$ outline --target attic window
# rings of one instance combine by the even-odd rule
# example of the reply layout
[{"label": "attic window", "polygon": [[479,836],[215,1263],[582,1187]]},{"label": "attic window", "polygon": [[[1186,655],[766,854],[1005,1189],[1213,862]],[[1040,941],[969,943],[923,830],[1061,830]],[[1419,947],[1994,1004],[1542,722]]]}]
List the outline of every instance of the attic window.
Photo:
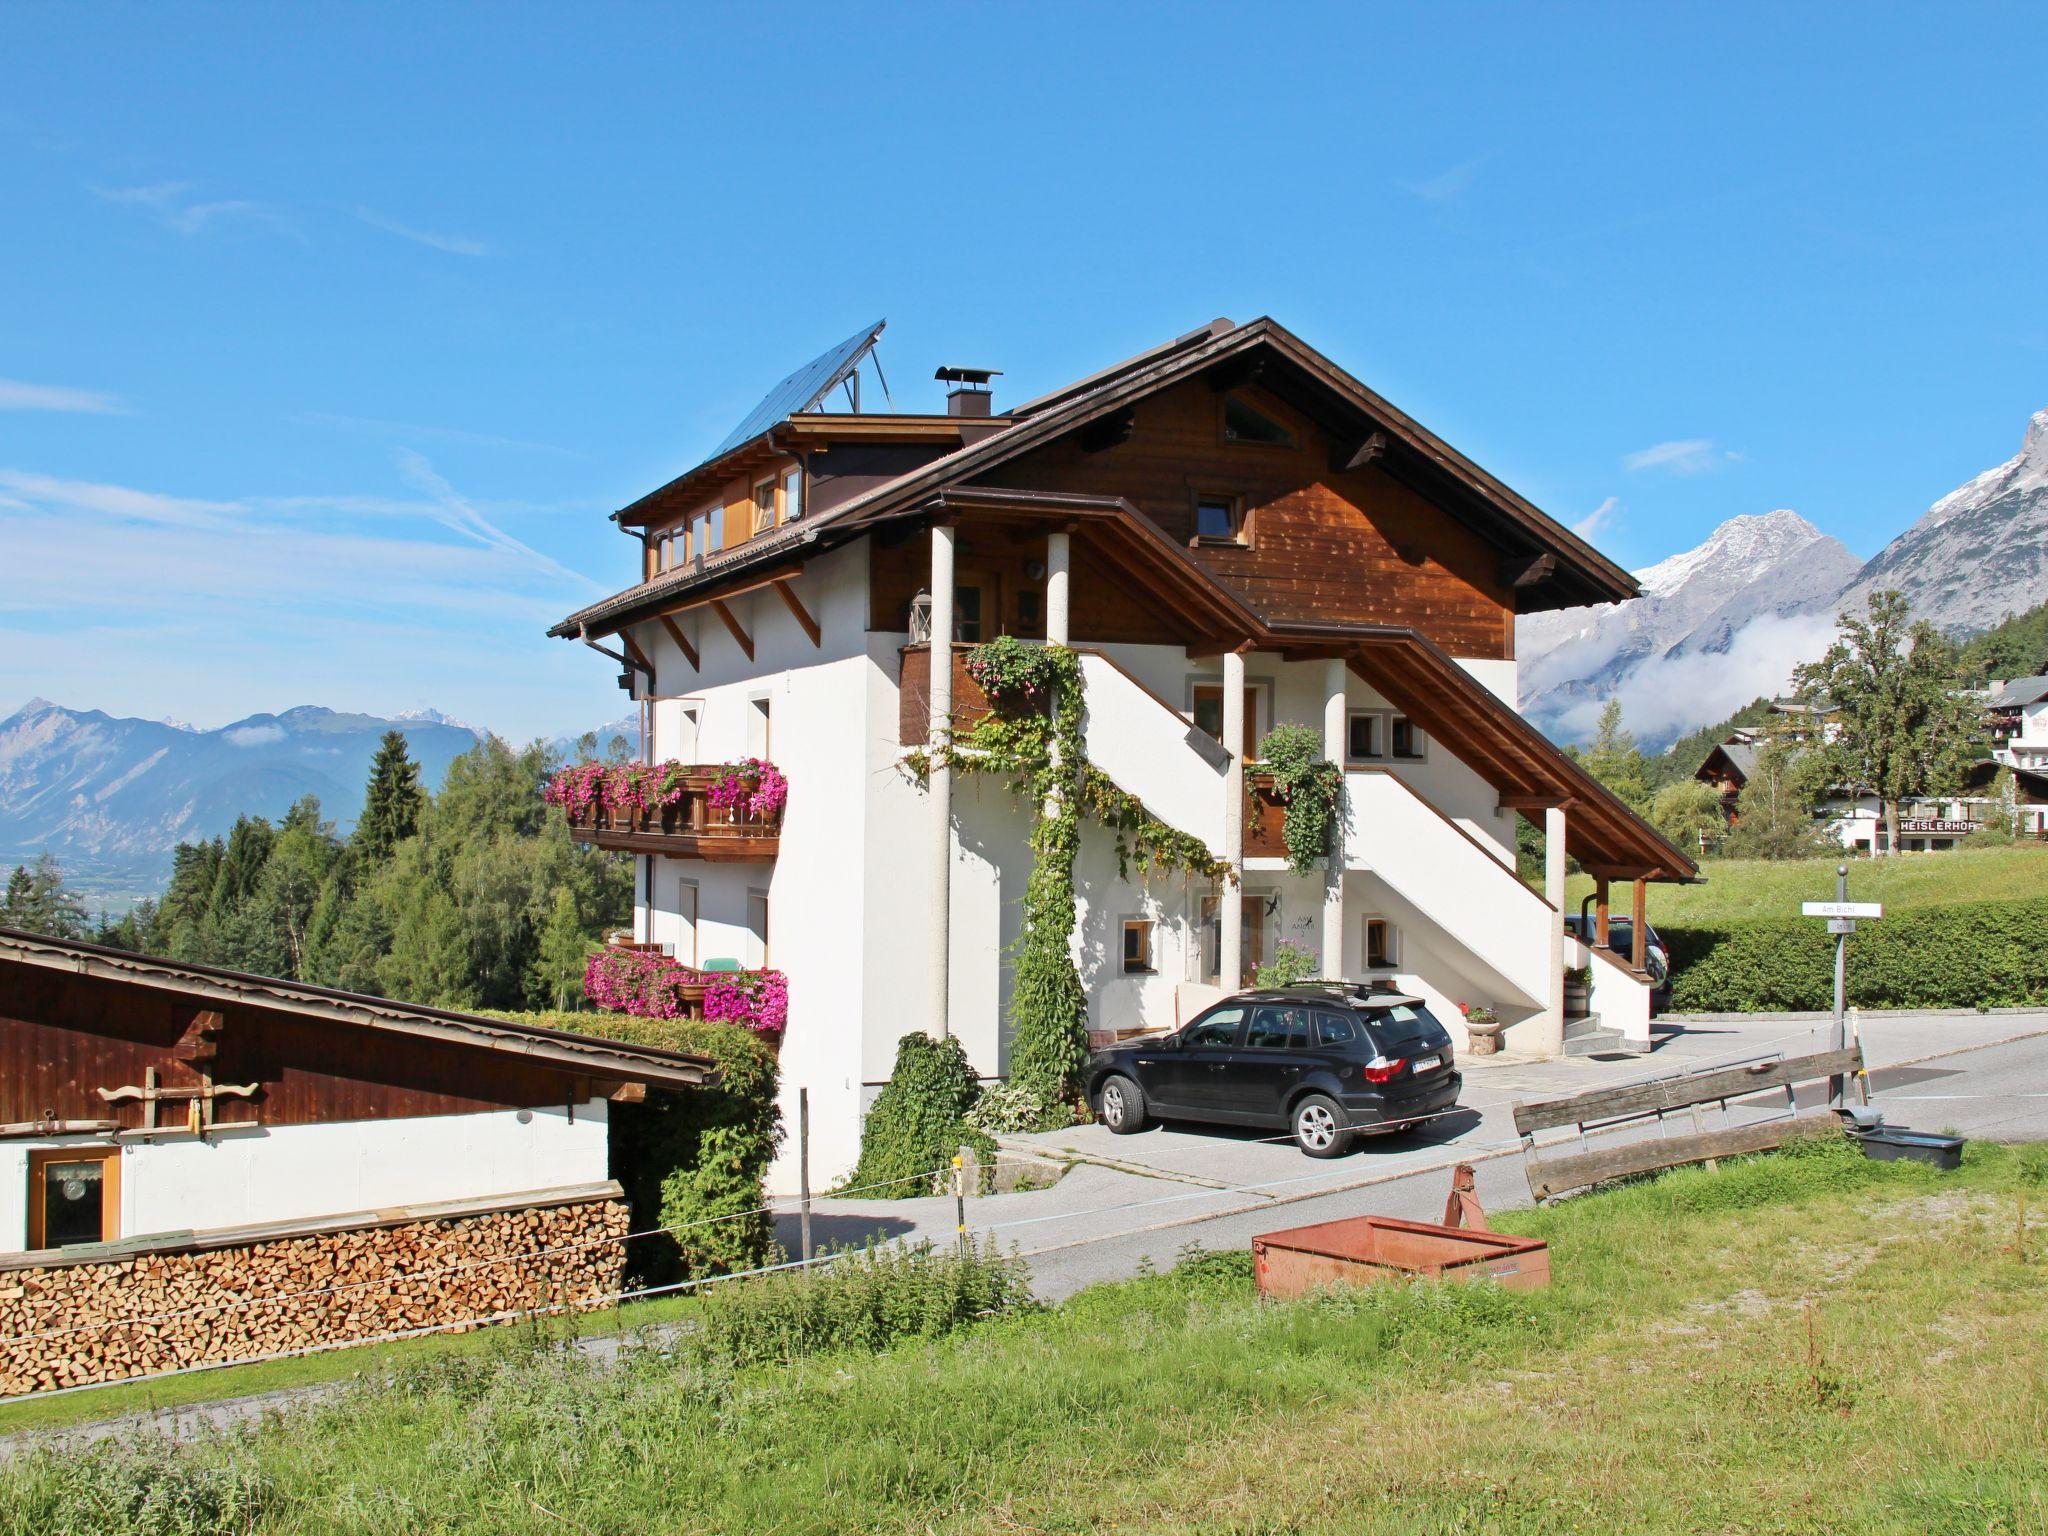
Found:
[{"label": "attic window", "polygon": [[1241,501],[1235,496],[1211,494],[1198,494],[1195,501],[1195,538],[1201,542],[1240,542],[1242,537]]},{"label": "attic window", "polygon": [[1293,436],[1285,427],[1237,397],[1228,397],[1224,406],[1224,438],[1230,442],[1274,446],[1293,446]]}]

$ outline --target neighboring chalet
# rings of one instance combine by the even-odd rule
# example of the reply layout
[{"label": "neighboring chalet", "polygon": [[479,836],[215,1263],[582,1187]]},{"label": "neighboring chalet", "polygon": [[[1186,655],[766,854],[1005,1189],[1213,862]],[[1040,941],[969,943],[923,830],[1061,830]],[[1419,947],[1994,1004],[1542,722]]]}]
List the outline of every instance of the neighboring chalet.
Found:
[{"label": "neighboring chalet", "polygon": [[[340,1341],[398,1328],[490,1314],[509,1304],[594,1296],[616,1289],[627,1213],[610,1168],[609,1111],[614,1103],[715,1084],[716,1068],[700,1058],[0,929],[0,1394]],[[366,1283],[350,1306],[251,1299],[316,1292],[340,1272]],[[170,1312],[178,1326],[131,1328],[108,1321]],[[571,1243],[559,1256],[521,1257]]]},{"label": "neighboring chalet", "polygon": [[[788,776],[788,804],[773,825],[735,825],[692,798],[679,814],[619,822],[571,814],[578,835],[638,855],[636,938],[692,965],[771,966],[787,975],[790,1005],[782,1062],[786,1094],[808,1087],[821,1176],[852,1163],[861,1115],[908,1030],[951,1031],[985,1075],[1004,1073],[1010,953],[1030,861],[1028,812],[992,782],[911,775],[902,761],[976,700],[957,653],[1001,633],[1073,647],[1082,659],[1089,761],[1231,866],[1225,880],[1120,879],[1109,836],[1083,824],[1076,951],[1095,1031],[1171,1027],[1198,999],[1241,984],[1288,939],[1320,953],[1323,973],[1423,993],[1462,1041],[1457,1003],[1493,1005],[1516,1049],[1552,1054],[1565,1046],[1564,970],[1589,964],[1604,1037],[1648,1046],[1647,974],[1568,938],[1561,924],[1565,851],[1641,910],[1644,882],[1693,879],[1696,866],[1516,714],[1516,615],[1633,597],[1628,573],[1281,326],[1220,320],[1039,398],[1002,409],[985,370],[943,369],[944,413],[862,412],[856,387],[878,323],[785,380],[706,461],[613,515],[642,546],[640,582],[567,618],[551,632],[607,651],[642,710],[648,759],[712,767],[747,755],[770,759]],[[1289,873],[1259,786],[1257,744],[1283,722],[1314,727],[1346,771],[1347,814],[1337,875]],[[1514,873],[1518,815],[1551,832],[1546,894]],[[953,664],[932,666],[931,635],[951,641]]]},{"label": "neighboring chalet", "polygon": [[[2019,835],[2048,839],[2048,677],[1992,684],[1985,705],[1991,732],[1992,756],[1968,767],[1954,795],[1911,797],[1900,805],[1899,852],[1949,851],[1974,832],[1994,810],[1991,791],[2001,766],[2014,770]],[[1734,821],[1739,796],[1753,774],[1771,730],[1739,726],[1707,753],[1693,776],[1719,794],[1724,812]],[[1879,796],[1837,789],[1814,812],[1846,850],[1870,856],[1892,851]],[[1811,723],[1828,712],[1788,699],[1771,703],[1775,729],[1797,747],[1832,728]]]}]

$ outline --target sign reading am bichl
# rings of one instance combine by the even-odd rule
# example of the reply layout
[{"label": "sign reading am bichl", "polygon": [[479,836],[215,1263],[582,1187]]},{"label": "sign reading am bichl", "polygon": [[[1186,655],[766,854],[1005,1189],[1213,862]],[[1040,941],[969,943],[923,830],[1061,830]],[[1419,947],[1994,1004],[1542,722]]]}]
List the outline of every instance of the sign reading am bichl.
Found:
[{"label": "sign reading am bichl", "polygon": [[1810,901],[1802,904],[1802,915],[1835,919],[1879,919],[1883,916],[1882,903],[1867,903],[1840,901],[1828,902]]}]

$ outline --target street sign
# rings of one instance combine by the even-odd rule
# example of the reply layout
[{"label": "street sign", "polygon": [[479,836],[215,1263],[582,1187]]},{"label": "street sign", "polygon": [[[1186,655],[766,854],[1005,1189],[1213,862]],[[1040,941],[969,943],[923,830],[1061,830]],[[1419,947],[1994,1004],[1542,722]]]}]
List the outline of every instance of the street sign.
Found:
[{"label": "street sign", "polygon": [[1841,901],[1827,902],[1810,902],[1802,903],[1802,915],[1835,919],[1880,919],[1883,915],[1882,904]]},{"label": "street sign", "polygon": [[1856,930],[1856,920],[1851,918],[1831,918],[1828,923],[1828,931],[1832,934],[1842,935],[1853,934]]}]

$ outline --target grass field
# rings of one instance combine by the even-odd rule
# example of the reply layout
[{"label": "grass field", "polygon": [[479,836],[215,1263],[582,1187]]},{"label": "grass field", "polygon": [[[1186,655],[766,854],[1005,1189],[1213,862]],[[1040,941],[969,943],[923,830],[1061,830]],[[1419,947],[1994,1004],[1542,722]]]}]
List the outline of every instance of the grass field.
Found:
[{"label": "grass field", "polygon": [[[1975,901],[2048,897],[2048,845],[2019,845],[1849,861],[1851,899],[1881,902],[1896,910]],[[1707,883],[1693,886],[1651,884],[1648,895],[1650,921],[1656,928],[1719,924],[1750,919],[1797,917],[1801,901],[1834,899],[1837,858],[1799,861],[1707,860],[1701,868]],[[1581,899],[1592,892],[1591,878],[1577,875],[1568,884],[1569,909],[1575,912]],[[1614,896],[1616,912],[1627,911],[1627,889],[1617,887]]]},{"label": "grass field", "polygon": [[1083,1293],[1055,1310],[1000,1317],[942,1341],[744,1366],[650,1351],[608,1370],[553,1355],[469,1357],[232,1439],[178,1452],[148,1442],[22,1458],[0,1471],[0,1536],[157,1531],[368,1532],[1154,1532],[2048,1532],[2048,1150],[1972,1146],[1960,1175],[1868,1163],[1832,1137],[1771,1156],[1679,1173],[1499,1222],[1550,1240],[1557,1282],[1545,1293],[1427,1285],[1260,1305],[1238,1254]]}]

